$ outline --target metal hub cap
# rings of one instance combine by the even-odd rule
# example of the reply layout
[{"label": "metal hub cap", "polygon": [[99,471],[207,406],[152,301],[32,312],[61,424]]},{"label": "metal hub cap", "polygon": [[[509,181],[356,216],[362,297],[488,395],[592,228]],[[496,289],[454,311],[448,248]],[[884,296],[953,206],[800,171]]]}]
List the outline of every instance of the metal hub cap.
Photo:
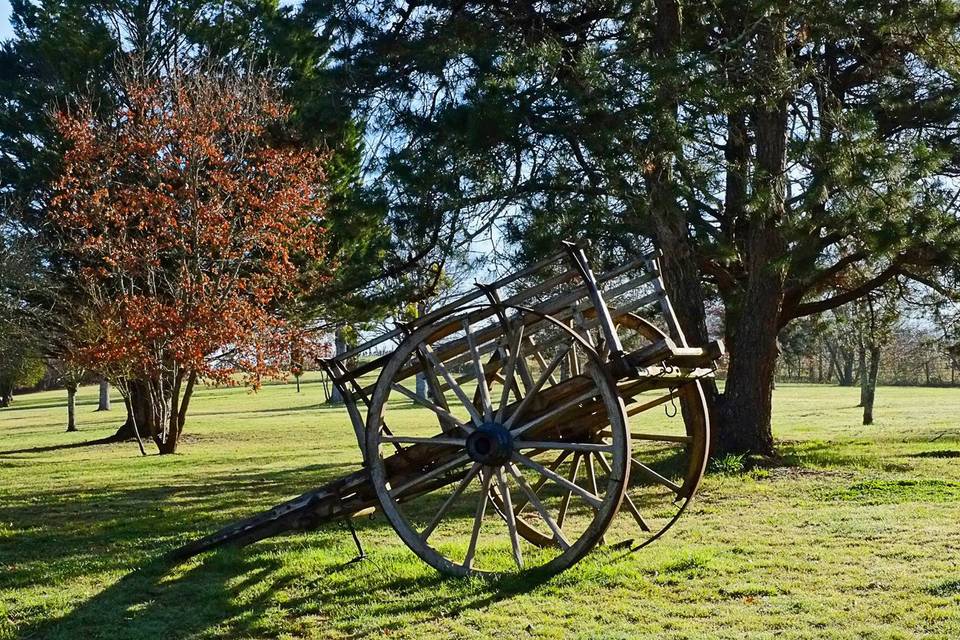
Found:
[{"label": "metal hub cap", "polygon": [[508,429],[499,424],[493,423],[486,423],[479,427],[466,438],[466,450],[471,459],[479,463],[490,466],[502,465],[509,461],[514,448],[513,443],[513,438]]}]

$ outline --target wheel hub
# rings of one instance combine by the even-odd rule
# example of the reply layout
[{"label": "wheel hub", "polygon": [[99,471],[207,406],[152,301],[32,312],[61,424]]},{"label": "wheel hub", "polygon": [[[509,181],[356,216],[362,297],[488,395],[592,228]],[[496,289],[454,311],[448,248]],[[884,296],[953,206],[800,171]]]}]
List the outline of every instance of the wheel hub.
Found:
[{"label": "wheel hub", "polygon": [[502,465],[509,461],[514,448],[513,443],[513,438],[508,429],[498,423],[484,423],[466,438],[466,450],[471,459],[479,463],[490,466]]}]

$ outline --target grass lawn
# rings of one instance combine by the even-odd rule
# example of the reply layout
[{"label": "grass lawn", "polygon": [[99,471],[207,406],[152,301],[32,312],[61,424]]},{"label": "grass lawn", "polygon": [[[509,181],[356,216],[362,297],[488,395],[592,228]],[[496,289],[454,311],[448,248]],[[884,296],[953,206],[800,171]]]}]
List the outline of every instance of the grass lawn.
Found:
[{"label": "grass lawn", "polygon": [[167,551],[201,534],[355,469],[360,456],[343,409],[318,407],[321,389],[314,379],[297,395],[294,385],[269,385],[256,395],[241,389],[201,389],[195,399],[179,455],[139,457],[135,444],[71,447],[110,434],[122,419],[121,410],[95,414],[96,388],[84,388],[79,395],[79,433],[64,434],[64,392],[20,396],[0,417],[0,638],[344,638],[349,637],[474,638],[960,638],[960,390],[879,388],[875,427],[860,427],[856,389],[782,384],[776,392],[775,432],[789,466],[766,471],[708,475],[695,504],[664,539],[632,555],[602,547],[568,572],[539,583],[520,577],[497,583],[442,577],[408,551],[380,516],[358,524],[370,558],[355,564],[351,536],[336,523],[310,534],[268,540],[247,548],[210,553],[177,566],[161,559]]}]

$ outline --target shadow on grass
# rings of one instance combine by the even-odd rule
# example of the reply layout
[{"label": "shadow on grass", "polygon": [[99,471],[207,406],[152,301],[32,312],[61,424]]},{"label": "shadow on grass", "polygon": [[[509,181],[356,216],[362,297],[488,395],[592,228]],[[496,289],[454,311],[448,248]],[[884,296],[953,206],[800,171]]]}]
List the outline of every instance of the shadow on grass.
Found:
[{"label": "shadow on grass", "polygon": [[149,562],[59,618],[44,620],[24,629],[24,637],[53,639],[96,638],[176,638],[212,635],[218,637],[269,637],[306,632],[310,626],[328,628],[332,618],[353,637],[366,637],[390,628],[398,629],[415,621],[419,624],[454,616],[530,591],[548,578],[542,574],[530,573],[494,582],[445,577],[429,570],[414,576],[395,576],[381,571],[374,563],[334,564],[299,572],[272,553],[250,553],[234,550],[224,550],[204,556],[199,562],[184,569],[158,558]]},{"label": "shadow on grass", "polygon": [[201,477],[145,487],[102,487],[95,490],[59,488],[16,497],[8,496],[0,507],[0,523],[11,523],[9,535],[0,536],[0,556],[6,566],[1,579],[6,587],[26,587],[58,580],[68,580],[95,572],[134,568],[152,550],[162,547],[169,549],[214,530],[238,517],[251,515],[330,480],[344,470],[344,465],[330,463],[280,471],[235,473],[227,475]]},{"label": "shadow on grass", "polygon": [[[207,477],[160,486],[108,487],[91,490],[52,490],[24,497],[0,506],[0,522],[16,523],[10,535],[0,536],[0,555],[4,560],[3,589],[46,592],[63,584],[66,599],[82,580],[87,594],[98,589],[97,584],[121,578],[64,613],[44,595],[20,605],[19,617],[29,610],[28,622],[16,630],[25,638],[96,638],[275,637],[282,634],[310,635],[309,626],[335,620],[340,627],[354,628],[363,635],[383,628],[442,618],[531,590],[548,577],[532,572],[494,583],[442,577],[406,553],[377,553],[377,559],[354,564],[346,562],[354,551],[348,534],[332,523],[313,534],[264,541],[241,550],[225,548],[176,566],[166,555],[183,543],[239,517],[250,515],[344,473],[343,464],[321,464],[304,468],[264,473],[253,472]],[[394,538],[384,522],[365,524],[369,538]],[[333,550],[328,554],[312,554],[313,549]]]},{"label": "shadow on grass", "polygon": [[951,459],[956,458],[960,458],[960,450],[934,450],[930,451],[925,451],[909,455],[909,457],[920,458]]},{"label": "shadow on grass", "polygon": [[[813,440],[801,443],[780,443],[779,450],[781,455],[780,466],[800,468],[853,469],[876,469],[888,472],[909,472],[914,468],[910,465],[892,460],[872,448],[883,444],[878,442],[862,441],[852,441],[841,443],[826,441]],[[857,451],[857,447],[861,448],[862,453]]]},{"label": "shadow on grass", "polygon": [[[127,441],[119,440],[112,436],[109,437],[86,441],[43,446],[0,451],[0,456],[7,456],[19,454],[41,453],[80,448],[102,445],[107,445],[124,443]],[[135,440],[131,440],[128,442],[135,442]]]}]

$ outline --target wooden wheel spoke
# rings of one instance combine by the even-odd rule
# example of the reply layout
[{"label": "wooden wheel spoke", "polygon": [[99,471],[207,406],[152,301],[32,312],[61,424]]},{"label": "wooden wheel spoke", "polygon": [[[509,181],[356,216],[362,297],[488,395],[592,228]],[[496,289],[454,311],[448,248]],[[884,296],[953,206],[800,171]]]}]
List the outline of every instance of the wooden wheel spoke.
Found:
[{"label": "wooden wheel spoke", "polygon": [[529,501],[540,515],[550,529],[554,536],[554,538],[563,550],[569,549],[570,544],[557,524],[555,520],[551,517],[535,494],[522,474],[515,465],[510,464],[508,468],[510,472],[514,477]]},{"label": "wooden wheel spoke", "polygon": [[469,460],[469,456],[465,454],[453,459],[446,463],[439,465],[417,477],[406,482],[397,487],[390,487],[389,492],[391,497],[396,498],[408,489],[436,477],[457,466]]},{"label": "wooden wheel spoke", "polygon": [[509,352],[504,370],[503,381],[503,388],[498,409],[496,415],[495,421],[501,423],[504,411],[509,401],[509,397],[511,389],[515,385],[516,369],[518,358],[520,357],[524,326],[520,324],[510,340],[508,346]]},{"label": "wooden wheel spoke", "polygon": [[650,532],[651,528],[642,515],[629,495],[624,494],[624,500],[628,511],[630,512],[640,529],[645,532]]},{"label": "wooden wheel spoke", "polygon": [[463,479],[458,484],[454,491],[443,503],[428,525],[420,534],[421,539],[425,542],[441,521],[455,501],[462,493],[479,472],[483,466],[479,463],[474,463],[474,465]]},{"label": "wooden wheel spoke", "polygon": [[[548,468],[555,471],[563,462],[566,458],[570,456],[572,452],[568,451],[565,451],[552,462]],[[535,494],[539,494],[540,490],[549,479],[545,476],[541,476],[538,480],[532,487],[532,489]],[[529,501],[524,497],[520,499],[515,507],[515,513],[520,514],[525,507],[529,504]]]},{"label": "wooden wheel spoke", "polygon": [[523,449],[557,450],[568,451],[593,452],[609,452],[613,450],[613,445],[602,443],[588,443],[557,441],[535,441],[519,440],[514,442],[517,449]]},{"label": "wooden wheel spoke", "polygon": [[[624,493],[624,501],[627,507],[636,522],[642,531],[647,532],[651,531],[650,527],[631,498],[628,493]],[[609,475],[612,471],[611,467],[602,454],[598,454],[597,459],[599,463]]]},{"label": "wooden wheel spoke", "polygon": [[547,368],[541,374],[539,378],[529,390],[526,395],[504,424],[505,427],[510,428],[517,419],[522,415],[534,398],[539,392],[552,373],[564,358],[572,345],[567,345],[564,349],[560,351]]},{"label": "wooden wheel spoke", "polygon": [[519,569],[523,569],[523,560],[517,528],[516,519],[512,504],[512,500],[506,476],[502,467],[497,467],[497,478],[499,490],[503,504],[502,515],[506,523],[511,540],[512,551],[514,560]]},{"label": "wooden wheel spoke", "polygon": [[[597,479],[595,470],[593,456],[596,454],[590,453],[583,454],[587,460],[586,469],[588,481],[589,481],[592,491],[595,495],[599,494]],[[606,538],[604,533],[600,539],[601,544],[606,544]]]},{"label": "wooden wheel spoke", "polygon": [[441,418],[464,430],[468,434],[473,431],[473,427],[465,424],[459,420],[446,409],[420,396],[398,383],[392,383],[392,388],[409,398],[417,404],[429,409],[435,413]]},{"label": "wooden wheel spoke", "polygon": [[677,435],[641,433],[631,432],[630,436],[632,440],[636,440],[662,442],[683,443],[690,443],[694,440],[692,437],[685,435],[681,436]]},{"label": "wooden wheel spoke", "polygon": [[[555,407],[527,423],[512,430],[511,433],[515,438],[523,433],[548,421],[562,414],[566,413],[571,409],[599,395],[599,390],[593,388]],[[503,426],[510,427],[510,421]]]},{"label": "wooden wheel spoke", "polygon": [[[449,408],[444,395],[444,391],[440,383],[435,370],[430,362],[423,354],[422,350],[417,350],[416,355],[417,359],[420,364],[428,386],[428,391],[436,405],[449,413]],[[453,419],[440,416],[440,421],[441,425],[445,431],[450,431],[458,426],[459,421]]]},{"label": "wooden wheel spoke", "polygon": [[596,509],[602,505],[602,501],[598,496],[570,481],[553,471],[519,453],[513,452],[512,459],[537,472],[542,475],[546,476],[562,487],[570,490],[574,492],[582,498],[592,507]]},{"label": "wooden wheel spoke", "polygon": [[578,355],[578,348],[576,343],[572,343],[571,346],[569,362],[569,376],[574,377],[579,376],[581,373],[580,363]]},{"label": "wooden wheel spoke", "polygon": [[[567,489],[562,497],[557,519],[558,525],[562,527],[565,520],[570,501],[572,495],[572,491]],[[571,464],[571,469],[568,475],[568,480],[575,484],[582,458],[582,454],[576,453]]]},{"label": "wooden wheel spoke", "polygon": [[[663,442],[689,444],[694,441],[691,436],[683,435],[659,434],[636,432],[631,432],[630,437],[632,441],[642,441]],[[603,437],[610,437],[611,433],[608,429],[599,433]]]},{"label": "wooden wheel spoke", "polygon": [[477,410],[472,401],[443,364],[436,356],[429,344],[424,343],[423,348],[424,354],[427,359],[437,371],[439,371],[449,386],[454,392],[470,414],[472,419],[477,426],[483,424],[484,420],[482,416]]},{"label": "wooden wheel spoke", "polygon": [[493,411],[490,391],[482,362],[479,355],[474,335],[472,331],[469,319],[464,319],[463,324],[468,347],[474,367],[476,380],[481,402],[483,414],[483,421],[490,422],[493,418]]},{"label": "wooden wheel spoke", "polygon": [[[546,371],[549,367],[549,366],[538,348],[537,349],[533,342],[531,338],[529,341],[532,346],[532,352],[535,360],[536,360],[542,371]],[[558,382],[551,372],[547,379],[550,381],[551,385],[556,385]]]},{"label": "wooden wheel spoke", "polygon": [[381,441],[392,443],[437,445],[466,447],[466,439],[462,438],[455,438],[447,437],[442,435],[430,437],[406,436],[385,435],[381,436]]},{"label": "wooden wheel spoke", "polygon": [[683,493],[683,488],[672,481],[653,470],[636,459],[631,457],[631,461],[637,471],[646,478],[669,488],[680,497]]},{"label": "wooden wheel spoke", "polygon": [[488,468],[483,475],[481,492],[477,509],[475,515],[473,527],[469,544],[463,566],[468,569],[472,568],[474,558],[480,530],[486,510],[486,506],[489,499],[489,492],[491,481],[493,477],[492,470]]}]

